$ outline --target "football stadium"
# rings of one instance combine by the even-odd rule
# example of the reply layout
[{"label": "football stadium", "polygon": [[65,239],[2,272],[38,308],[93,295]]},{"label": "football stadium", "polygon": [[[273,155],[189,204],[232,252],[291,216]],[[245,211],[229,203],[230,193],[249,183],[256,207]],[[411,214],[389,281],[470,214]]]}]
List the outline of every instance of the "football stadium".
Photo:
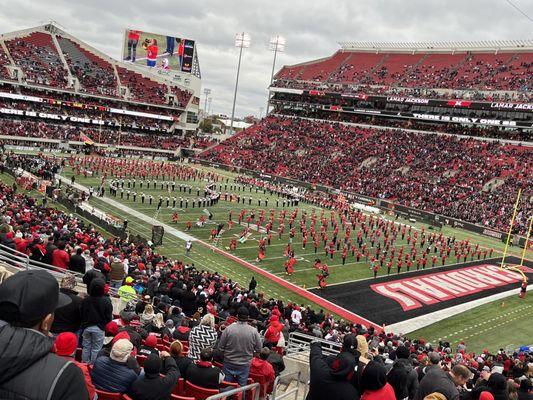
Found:
[{"label": "football stadium", "polygon": [[245,120],[235,115],[241,58],[251,41],[246,32],[235,35],[239,58],[231,118],[207,111],[211,101],[201,71],[203,41],[184,32],[175,38],[156,26],[148,31],[122,26],[121,56],[112,55],[53,21],[0,34],[0,399],[184,399],[378,399],[382,400],[533,399],[533,296],[527,292],[533,269],[533,39],[457,41],[342,41],[332,54],[320,54],[296,64],[276,66],[276,55],[284,51],[285,40],[278,35],[269,44],[275,55],[272,70],[265,115]]}]

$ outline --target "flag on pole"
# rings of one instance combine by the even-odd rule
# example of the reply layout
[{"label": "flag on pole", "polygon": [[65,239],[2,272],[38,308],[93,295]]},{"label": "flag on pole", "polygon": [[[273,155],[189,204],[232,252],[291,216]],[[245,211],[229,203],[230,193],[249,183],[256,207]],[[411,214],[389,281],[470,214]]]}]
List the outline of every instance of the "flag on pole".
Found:
[{"label": "flag on pole", "polygon": [[87,134],[81,133],[80,134],[80,139],[85,143],[83,144],[89,145],[93,145],[94,143],[95,142],[86,135]]}]

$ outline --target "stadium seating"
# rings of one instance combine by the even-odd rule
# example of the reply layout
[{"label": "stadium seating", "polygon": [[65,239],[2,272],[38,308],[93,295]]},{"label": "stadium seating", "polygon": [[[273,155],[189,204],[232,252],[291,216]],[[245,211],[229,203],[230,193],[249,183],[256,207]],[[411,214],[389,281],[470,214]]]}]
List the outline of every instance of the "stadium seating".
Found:
[{"label": "stadium seating", "polygon": [[[270,116],[256,125],[202,154],[202,158],[219,163],[292,178],[305,182],[316,183],[378,198],[385,198],[413,207],[504,230],[510,221],[511,210],[507,205],[512,204],[519,187],[526,190],[526,198],[530,197],[533,179],[530,173],[531,148],[446,136],[364,128],[307,120]],[[494,179],[500,179],[504,183],[492,192],[483,191],[484,185]],[[522,212],[526,215],[532,211],[532,206],[524,202]],[[517,229],[523,232],[526,228],[524,219],[517,222]],[[371,167],[365,167],[365,162],[371,161]]]},{"label": "stadium seating", "polygon": [[313,88],[313,83],[320,82],[333,85],[338,84],[391,86],[408,88],[478,90],[485,91],[498,90],[526,91],[531,89],[531,80],[526,79],[533,71],[533,53],[472,53],[468,52],[456,53],[395,53],[382,51],[378,53],[351,51],[339,51],[331,57],[294,66],[285,66],[275,76],[276,82],[273,86],[307,88]]},{"label": "stadium seating", "polygon": [[16,65],[22,68],[28,83],[64,88],[68,87],[67,71],[61,60],[50,35],[42,32],[34,32],[27,36],[6,41],[5,43]]},{"label": "stadium seating", "polygon": [[168,93],[168,89],[166,86],[148,78],[138,73],[123,67],[117,66],[117,70],[120,78],[121,84],[129,88],[132,100],[148,103],[161,104],[167,104],[166,95]]},{"label": "stadium seating", "polygon": [[6,54],[1,46],[0,47],[0,79],[10,79],[9,71],[7,70],[6,66],[11,64]]},{"label": "stadium seating", "polygon": [[108,62],[88,51],[80,47],[80,45],[67,38],[58,37],[58,41],[61,49],[68,63],[73,75],[77,77],[82,87],[81,90],[89,93],[113,96],[117,96],[117,82],[112,65]]}]

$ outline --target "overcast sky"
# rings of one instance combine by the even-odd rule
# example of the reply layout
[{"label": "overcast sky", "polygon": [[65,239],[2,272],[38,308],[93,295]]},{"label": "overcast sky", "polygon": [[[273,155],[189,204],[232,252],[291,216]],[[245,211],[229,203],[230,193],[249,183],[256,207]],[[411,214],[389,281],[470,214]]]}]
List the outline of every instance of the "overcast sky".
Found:
[{"label": "overcast sky", "polygon": [[[533,23],[514,9],[504,0],[279,0],[200,0],[192,1],[170,0],[69,0],[0,0],[0,28],[3,33],[39,25],[52,19],[62,25],[66,31],[117,59],[120,57],[123,31],[125,27],[135,27],[142,30],[189,38],[196,40],[202,75],[203,86],[212,89],[212,112],[230,114],[239,51],[233,47],[235,33],[244,31],[252,36],[251,48],[244,50],[236,112],[237,116],[258,115],[260,107],[265,108],[273,55],[268,49],[269,38],[276,33],[287,39],[286,52],[278,56],[276,71],[283,66],[332,55],[339,47],[337,42],[350,40],[371,41],[432,41],[457,40],[533,39]],[[533,0],[511,0],[529,15],[533,17]]]}]

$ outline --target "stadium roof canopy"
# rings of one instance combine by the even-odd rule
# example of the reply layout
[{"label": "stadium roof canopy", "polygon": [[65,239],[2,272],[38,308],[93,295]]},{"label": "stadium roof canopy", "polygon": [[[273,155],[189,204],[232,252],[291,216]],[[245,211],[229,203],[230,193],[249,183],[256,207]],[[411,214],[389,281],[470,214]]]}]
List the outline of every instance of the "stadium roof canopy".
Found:
[{"label": "stadium roof canopy", "polygon": [[347,51],[405,52],[443,52],[470,51],[474,52],[479,51],[488,52],[511,51],[529,51],[533,50],[533,39],[526,39],[522,40],[506,40],[484,41],[457,41],[435,42],[396,42],[364,41],[360,42],[356,41],[339,42],[342,51]]}]

